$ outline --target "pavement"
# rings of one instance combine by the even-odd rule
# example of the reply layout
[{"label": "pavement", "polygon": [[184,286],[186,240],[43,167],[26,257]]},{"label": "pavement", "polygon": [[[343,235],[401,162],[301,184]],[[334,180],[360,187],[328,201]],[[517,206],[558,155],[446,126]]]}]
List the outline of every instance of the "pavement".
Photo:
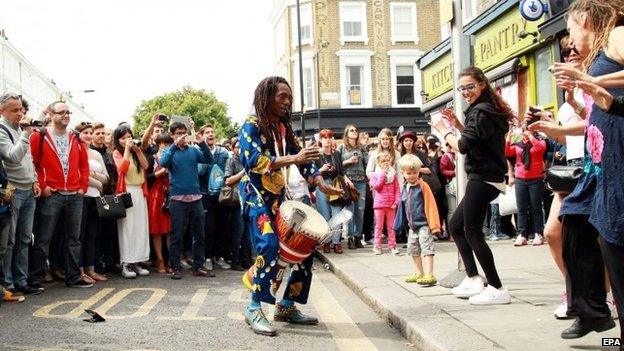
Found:
[{"label": "pavement", "polygon": [[[24,303],[4,303],[0,309],[0,351],[123,351],[244,350],[310,350],[349,351],[372,350],[416,350],[413,346],[330,272],[323,269],[321,263],[316,263],[309,303],[300,307],[303,312],[318,317],[320,324],[313,326],[299,326],[273,321],[279,335],[271,338],[254,334],[246,324],[242,313],[249,300],[249,294],[241,285],[241,272],[217,269],[215,278],[192,277],[187,270],[182,280],[171,280],[169,276],[156,274],[131,280],[115,276],[88,289],[71,289],[59,282],[45,285],[46,291],[40,295],[27,297]],[[93,309],[107,320],[100,323],[87,323],[82,320],[88,317],[84,309]],[[264,312],[272,320],[273,306],[263,305]]]},{"label": "pavement", "polygon": [[[556,320],[552,314],[560,303],[561,296],[565,289],[564,280],[552,259],[547,245],[514,247],[511,240],[489,242],[492,249],[501,280],[512,296],[512,304],[491,306],[472,306],[464,299],[457,298],[451,294],[450,289],[440,286],[424,287],[414,283],[405,283],[404,278],[414,270],[410,257],[405,255],[392,256],[385,247],[381,256],[372,255],[372,245],[362,249],[351,250],[346,249],[344,254],[318,254],[334,273],[385,320],[396,328],[419,350],[569,350],[573,349],[592,350],[610,350],[602,345],[602,337],[619,337],[619,327],[600,334],[591,333],[581,339],[565,340],[560,338],[561,331],[571,325],[574,320]],[[456,247],[452,242],[436,242],[436,251],[434,271],[438,281],[457,270],[458,258]]]}]

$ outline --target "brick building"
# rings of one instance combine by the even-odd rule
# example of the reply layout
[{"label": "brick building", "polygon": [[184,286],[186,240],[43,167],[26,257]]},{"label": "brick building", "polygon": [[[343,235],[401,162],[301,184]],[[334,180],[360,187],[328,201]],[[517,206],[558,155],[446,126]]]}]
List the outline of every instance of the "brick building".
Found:
[{"label": "brick building", "polygon": [[[420,56],[440,41],[440,28],[438,0],[391,0],[354,1],[324,0],[309,1],[301,0],[301,20],[304,98],[306,129],[316,131],[321,128],[329,128],[340,134],[347,123],[354,123],[361,129],[375,134],[383,127],[395,129],[402,125],[411,130],[423,132],[428,129],[421,112],[421,74],[415,63]],[[300,111],[299,70],[297,39],[297,14],[294,0],[274,0],[271,19],[274,29],[276,73],[287,78],[292,85],[295,102],[293,110]],[[300,129],[300,113],[293,118],[295,128]]]}]

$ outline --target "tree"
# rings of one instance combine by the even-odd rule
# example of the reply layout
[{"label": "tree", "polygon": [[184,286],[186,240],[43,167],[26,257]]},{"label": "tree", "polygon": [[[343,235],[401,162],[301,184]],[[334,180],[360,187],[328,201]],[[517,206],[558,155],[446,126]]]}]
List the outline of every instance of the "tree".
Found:
[{"label": "tree", "polygon": [[151,99],[142,101],[135,111],[133,116],[134,124],[134,132],[138,135],[147,128],[153,115],[157,113],[163,113],[169,116],[175,115],[192,117],[197,129],[206,124],[212,124],[218,138],[233,136],[238,131],[238,125],[232,121],[227,115],[227,104],[218,100],[213,92],[208,92],[203,89],[196,90],[186,85],[180,90],[164,94]]}]

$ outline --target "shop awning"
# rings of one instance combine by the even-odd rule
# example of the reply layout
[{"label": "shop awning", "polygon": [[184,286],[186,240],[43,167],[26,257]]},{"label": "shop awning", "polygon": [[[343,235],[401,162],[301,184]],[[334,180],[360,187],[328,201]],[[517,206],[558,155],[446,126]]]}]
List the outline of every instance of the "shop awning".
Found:
[{"label": "shop awning", "polygon": [[491,82],[497,79],[505,76],[509,74],[514,73],[517,71],[520,64],[520,58],[515,58],[485,73],[487,77]]},{"label": "shop awning", "polygon": [[556,35],[567,30],[567,26],[565,16],[568,11],[564,11],[554,16],[538,26],[538,30],[543,38],[548,38]]},{"label": "shop awning", "polygon": [[421,108],[422,113],[424,114],[448,102],[453,100],[453,90],[451,90],[423,104]]}]

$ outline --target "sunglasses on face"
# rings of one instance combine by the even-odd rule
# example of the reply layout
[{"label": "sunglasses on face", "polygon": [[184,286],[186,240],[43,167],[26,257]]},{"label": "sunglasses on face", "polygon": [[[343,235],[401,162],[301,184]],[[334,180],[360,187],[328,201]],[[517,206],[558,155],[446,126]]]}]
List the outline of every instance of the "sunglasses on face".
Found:
[{"label": "sunglasses on face", "polygon": [[55,114],[63,116],[64,115],[71,115],[72,113],[72,112],[67,110],[63,110],[63,111],[52,112]]},{"label": "sunglasses on face", "polygon": [[350,129],[347,131],[352,132],[357,132],[357,129]]},{"label": "sunglasses on face", "polygon": [[465,91],[472,91],[476,89],[477,85],[477,83],[472,83],[464,86],[461,86],[457,87],[457,91],[462,92],[462,93]]},{"label": "sunglasses on face", "polygon": [[576,48],[564,48],[562,51],[562,55],[563,57],[567,57],[571,55],[573,52],[577,54],[578,56],[578,50],[577,52]]}]

